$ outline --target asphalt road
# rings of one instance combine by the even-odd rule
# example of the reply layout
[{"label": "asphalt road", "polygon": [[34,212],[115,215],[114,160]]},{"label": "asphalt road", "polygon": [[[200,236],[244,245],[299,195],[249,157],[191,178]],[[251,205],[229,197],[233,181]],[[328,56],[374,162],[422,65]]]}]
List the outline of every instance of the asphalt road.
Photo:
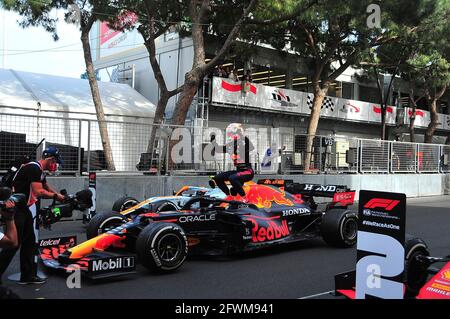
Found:
[{"label": "asphalt road", "polygon": [[[167,299],[239,299],[243,298],[264,299],[331,298],[328,292],[334,289],[334,275],[355,268],[356,249],[337,249],[328,247],[320,238],[298,244],[264,250],[237,258],[219,259],[200,258],[190,259],[175,273],[167,275],[152,275],[140,266],[137,273],[129,276],[107,281],[99,282],[81,281],[81,289],[68,289],[64,275],[50,275],[47,284],[38,286],[20,286],[5,277],[19,270],[18,254],[4,277],[3,282],[23,298],[60,298],[64,299],[81,298],[95,299],[100,298],[140,299],[144,298]],[[407,232],[419,236],[425,240],[429,246],[432,255],[441,256],[450,254],[450,196],[408,200],[407,219]],[[84,240],[84,228],[80,222],[64,222],[54,226],[52,232],[43,232],[41,237],[78,234],[79,242]]]}]

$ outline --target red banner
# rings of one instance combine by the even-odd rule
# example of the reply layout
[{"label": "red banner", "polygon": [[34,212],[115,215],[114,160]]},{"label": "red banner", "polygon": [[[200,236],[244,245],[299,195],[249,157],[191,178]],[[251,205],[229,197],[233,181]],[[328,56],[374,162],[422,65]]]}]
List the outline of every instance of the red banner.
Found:
[{"label": "red banner", "polygon": [[[242,88],[241,84],[232,84],[228,83],[223,80],[222,81],[222,88],[230,92],[238,92],[242,90]],[[254,93],[252,94],[257,94],[257,90],[256,86],[249,84],[250,88],[250,92]]]},{"label": "red banner", "polygon": [[[373,108],[374,113],[379,114],[383,113],[382,112],[382,111],[381,107],[378,107],[374,105]],[[393,108],[389,106],[386,109],[387,113],[389,113],[393,114]]]},{"label": "red banner", "polygon": [[[416,116],[424,117],[425,115],[426,114],[422,111],[418,110],[416,110]],[[409,114],[410,119],[413,115],[413,111],[411,111],[408,112]]]}]

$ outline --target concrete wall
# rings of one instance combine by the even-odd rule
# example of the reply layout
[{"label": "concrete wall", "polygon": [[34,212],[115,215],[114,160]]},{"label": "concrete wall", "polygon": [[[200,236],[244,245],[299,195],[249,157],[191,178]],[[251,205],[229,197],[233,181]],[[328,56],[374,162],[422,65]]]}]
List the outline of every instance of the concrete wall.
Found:
[{"label": "concrete wall", "polygon": [[[369,190],[404,193],[409,197],[417,197],[436,196],[450,194],[450,174],[414,175],[389,175],[307,175],[285,176],[257,176],[254,180],[261,178],[279,178],[292,179],[296,182],[304,183],[346,185],[355,190]],[[97,211],[110,210],[114,201],[123,196],[132,196],[140,201],[152,196],[170,195],[184,185],[207,186],[209,178],[205,176],[98,176],[97,181]],[[71,194],[88,187],[88,177],[48,177],[49,183],[56,189],[65,189]]]}]

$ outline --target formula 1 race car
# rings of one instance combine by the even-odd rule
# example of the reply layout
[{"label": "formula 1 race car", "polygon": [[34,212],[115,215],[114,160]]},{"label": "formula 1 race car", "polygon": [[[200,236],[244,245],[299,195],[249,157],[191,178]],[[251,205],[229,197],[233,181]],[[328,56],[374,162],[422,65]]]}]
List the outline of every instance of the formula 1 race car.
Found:
[{"label": "formula 1 race car", "polygon": [[[179,191],[175,196],[151,198],[119,213],[113,212],[99,213],[90,221],[87,231],[88,241],[74,247],[59,247],[53,259],[47,262],[47,267],[63,269],[77,265],[91,278],[106,277],[128,273],[135,268],[135,253],[140,262],[148,269],[161,272],[172,272],[183,264],[188,254],[215,255],[226,255],[258,249],[265,247],[311,239],[320,236],[330,245],[341,247],[351,247],[356,243],[357,225],[357,214],[347,209],[353,202],[355,193],[344,186],[330,186],[299,184],[288,181],[264,180],[257,183],[249,183],[244,186],[246,198],[227,196],[217,189],[186,187]],[[333,202],[327,205],[324,210],[318,210],[314,200],[316,196],[333,198]]]},{"label": "formula 1 race car", "polygon": [[[421,239],[410,235],[406,235],[405,246],[405,270],[403,279],[404,287],[404,299],[450,299],[450,256],[444,257],[431,257],[426,243]],[[356,294],[355,291],[356,271],[352,271],[346,273],[335,275],[335,296],[343,296],[349,299],[355,299]]]}]

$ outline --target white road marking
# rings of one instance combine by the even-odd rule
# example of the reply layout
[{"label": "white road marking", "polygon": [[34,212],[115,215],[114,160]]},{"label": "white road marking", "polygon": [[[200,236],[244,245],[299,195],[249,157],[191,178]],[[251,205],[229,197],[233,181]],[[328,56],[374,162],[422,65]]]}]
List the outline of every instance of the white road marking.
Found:
[{"label": "white road marking", "polygon": [[328,294],[330,294],[334,292],[334,290],[330,291],[317,294],[304,297],[299,298],[297,298],[301,300],[302,299],[310,299],[321,296]]}]

